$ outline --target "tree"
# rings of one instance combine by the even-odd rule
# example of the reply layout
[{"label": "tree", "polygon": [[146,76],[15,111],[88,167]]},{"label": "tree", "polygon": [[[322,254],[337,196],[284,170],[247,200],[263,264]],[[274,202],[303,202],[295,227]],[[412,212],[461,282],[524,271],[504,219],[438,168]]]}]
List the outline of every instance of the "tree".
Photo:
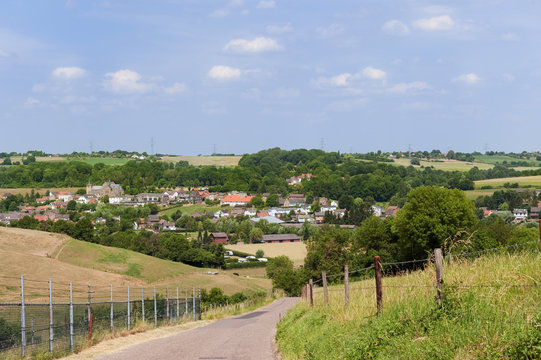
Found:
[{"label": "tree", "polygon": [[91,221],[88,218],[84,217],[75,224],[73,228],[73,232],[72,236],[77,239],[92,242],[93,238],[94,228]]},{"label": "tree", "polygon": [[420,165],[420,160],[417,158],[413,158],[410,160],[410,164],[413,165]]},{"label": "tree", "polygon": [[261,196],[259,195],[257,195],[252,198],[248,204],[250,206],[251,206],[255,207],[259,209],[264,207],[265,204]]},{"label": "tree", "polygon": [[255,253],[256,258],[263,258],[264,256],[264,251],[262,249],[259,249],[256,251],[256,255]]},{"label": "tree", "polygon": [[350,258],[350,254],[349,250],[351,246],[350,230],[323,225],[319,230],[317,234],[307,241],[307,255],[305,259],[305,269],[312,277],[319,278],[323,269],[329,273],[339,273],[343,270],[343,266],[349,262]]},{"label": "tree", "polygon": [[12,161],[11,161],[10,157],[7,157],[3,160],[2,165],[12,165]]},{"label": "tree", "polygon": [[298,296],[304,284],[306,277],[302,269],[295,270],[293,262],[286,256],[282,255],[275,258],[269,261],[266,266],[267,277],[272,278],[273,288],[283,289],[288,296]]},{"label": "tree", "polygon": [[277,194],[270,194],[267,198],[265,204],[268,207],[279,207],[279,198]]},{"label": "tree", "polygon": [[462,191],[457,189],[446,189],[433,186],[423,186],[412,190],[408,195],[408,199],[405,205],[398,213],[394,229],[398,233],[401,258],[407,260],[423,258],[435,248],[442,247],[445,240],[456,235],[459,231],[471,229],[477,222],[475,215],[473,203],[467,199]]},{"label": "tree", "polygon": [[67,205],[67,210],[73,211],[76,210],[77,206],[77,202],[74,200],[70,200]]},{"label": "tree", "polygon": [[253,243],[262,241],[263,237],[263,232],[260,228],[256,227],[253,227],[250,231],[249,235],[250,243]]},{"label": "tree", "polygon": [[339,199],[339,207],[342,209],[346,209],[348,210],[353,206],[354,198],[353,196],[348,194],[343,194]]}]

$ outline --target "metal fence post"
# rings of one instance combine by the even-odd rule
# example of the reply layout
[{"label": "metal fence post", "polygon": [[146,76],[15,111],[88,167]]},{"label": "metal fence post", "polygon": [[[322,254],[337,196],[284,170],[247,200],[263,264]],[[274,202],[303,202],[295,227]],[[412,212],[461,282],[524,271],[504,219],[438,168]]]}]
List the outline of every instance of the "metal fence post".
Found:
[{"label": "metal fence post", "polygon": [[176,312],[177,322],[179,317],[180,316],[179,307],[179,289],[177,286],[176,291]]},{"label": "metal fence post", "polygon": [[34,328],[34,319],[32,316],[31,321],[31,345],[34,345],[34,337],[35,333]]},{"label": "metal fence post", "polygon": [[130,292],[130,288],[128,284],[127,289],[127,328],[129,332],[131,325],[131,315]]},{"label": "metal fence post", "polygon": [[195,291],[195,287],[194,286],[193,291],[192,306],[193,320],[196,320],[196,312],[194,311],[196,311],[195,307],[196,309]]},{"label": "metal fence post", "polygon": [[53,350],[54,333],[53,330],[53,313],[52,292],[52,280],[49,280],[49,350],[52,354]]},{"label": "metal fence post", "polygon": [[73,352],[74,346],[74,323],[73,302],[73,287],[71,281],[70,283],[70,293],[69,297],[70,297],[69,305],[70,321],[70,326],[69,324],[70,330],[70,351]]},{"label": "metal fence post", "polygon": [[113,295],[113,287],[111,283],[110,285],[110,331],[113,332],[114,332],[114,312]]},{"label": "metal fence post", "polygon": [[141,289],[141,293],[142,309],[142,319],[143,323],[145,322],[145,318],[144,295],[144,286],[142,286]]},{"label": "metal fence post", "polygon": [[88,327],[89,335],[91,332],[91,287],[89,283],[88,288]]},{"label": "metal fence post", "polygon": [[24,276],[21,276],[21,349],[22,355],[24,358],[26,351],[26,330],[25,323],[26,325],[25,313],[25,309],[24,288]]},{"label": "metal fence post", "polygon": [[157,310],[156,293],[156,287],[154,287],[154,319],[155,327],[157,327]]},{"label": "metal fence post", "polygon": [[170,319],[170,315],[169,298],[168,289],[166,286],[166,320],[169,324]]},{"label": "metal fence post", "polygon": [[188,289],[185,289],[185,314],[184,314],[186,317],[187,319],[189,315],[188,308]]}]

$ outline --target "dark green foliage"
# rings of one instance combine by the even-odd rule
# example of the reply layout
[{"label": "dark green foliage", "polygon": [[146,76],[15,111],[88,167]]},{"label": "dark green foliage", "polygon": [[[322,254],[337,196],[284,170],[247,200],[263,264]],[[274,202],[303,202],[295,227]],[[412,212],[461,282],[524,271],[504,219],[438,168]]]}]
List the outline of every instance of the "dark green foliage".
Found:
[{"label": "dark green foliage", "polygon": [[299,296],[302,288],[307,278],[307,277],[303,269],[294,269],[293,262],[286,256],[278,256],[268,262],[266,269],[267,275],[273,281],[273,288],[282,289],[289,296]]},{"label": "dark green foliage", "polygon": [[8,321],[0,317],[0,349],[8,349],[14,346],[20,342],[20,325],[13,323],[6,322]]}]

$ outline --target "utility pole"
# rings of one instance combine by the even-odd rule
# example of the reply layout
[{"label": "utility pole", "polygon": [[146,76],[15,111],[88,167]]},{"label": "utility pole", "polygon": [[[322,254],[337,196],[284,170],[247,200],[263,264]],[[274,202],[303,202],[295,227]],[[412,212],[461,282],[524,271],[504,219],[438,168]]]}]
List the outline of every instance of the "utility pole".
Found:
[{"label": "utility pole", "polygon": [[150,143],[151,147],[151,151],[150,155],[154,155],[154,139],[155,138],[151,137],[151,145]]}]

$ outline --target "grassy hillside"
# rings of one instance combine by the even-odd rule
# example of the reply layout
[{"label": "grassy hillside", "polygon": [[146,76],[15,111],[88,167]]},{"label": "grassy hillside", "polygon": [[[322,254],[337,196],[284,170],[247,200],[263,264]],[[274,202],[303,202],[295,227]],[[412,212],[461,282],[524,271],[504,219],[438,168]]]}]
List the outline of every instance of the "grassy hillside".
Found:
[{"label": "grassy hillside", "polygon": [[303,300],[281,320],[278,327],[277,340],[283,359],[520,359],[541,359],[541,276],[539,272],[541,257],[537,243],[530,252],[511,254],[489,255],[473,260],[456,260],[444,264],[444,302],[441,308],[435,302],[435,270],[431,264],[425,270],[383,279],[383,314],[376,317],[374,278],[350,284],[350,307],[344,308],[343,285],[338,285],[330,288],[330,304],[326,307],[323,303],[323,296],[320,288],[315,290],[315,305],[313,309]]},{"label": "grassy hillside", "polygon": [[503,188],[505,183],[519,183],[519,188],[530,187],[537,188],[541,188],[541,174],[536,176],[514,177],[504,178],[500,178],[484,180],[475,181],[475,188],[479,189],[484,186],[491,186],[496,189],[497,188]]},{"label": "grassy hillside", "polygon": [[[434,167],[435,169],[447,171],[468,171],[475,166],[482,170],[490,169],[494,167],[494,165],[480,162],[475,162],[472,164],[467,163],[469,162],[455,160],[451,160],[431,161],[421,160],[419,165],[413,166],[416,168],[420,168],[420,166],[427,167]],[[400,158],[398,159],[394,159],[394,164],[405,166],[411,166],[411,159]]]},{"label": "grassy hillside", "polygon": [[[62,284],[62,289],[56,290],[65,297],[67,283],[72,282],[82,289],[86,289],[86,283],[99,287],[105,297],[109,283],[115,287],[136,286],[157,286],[162,293],[166,287],[182,289],[196,287],[208,288],[221,287],[227,295],[242,291],[269,289],[271,285],[269,280],[259,276],[239,277],[221,271],[216,275],[208,275],[208,269],[196,268],[183,264],[156,258],[127,250],[103,246],[75,240],[63,235],[30,230],[0,227],[0,254],[2,270],[0,276],[0,301],[10,301],[20,297],[19,280],[21,275],[36,282],[34,292],[29,294],[29,299],[42,299],[46,294],[47,286],[45,282],[52,278],[53,283]],[[260,275],[256,271],[253,275]]]}]

